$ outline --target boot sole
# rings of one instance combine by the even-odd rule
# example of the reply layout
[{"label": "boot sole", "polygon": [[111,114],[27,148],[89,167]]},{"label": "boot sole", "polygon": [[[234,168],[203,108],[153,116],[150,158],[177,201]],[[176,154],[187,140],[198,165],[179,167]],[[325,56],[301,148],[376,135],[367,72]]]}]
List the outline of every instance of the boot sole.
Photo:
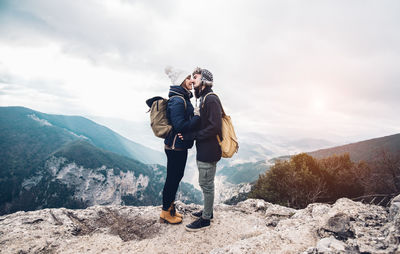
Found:
[{"label": "boot sole", "polygon": [[207,226],[200,228],[194,229],[186,227],[185,226],[186,231],[192,232],[196,232],[205,230],[211,227],[211,225],[208,226]]},{"label": "boot sole", "polygon": [[170,224],[173,225],[181,224],[183,222],[181,221],[176,223],[172,223],[168,221],[167,220],[160,217],[159,220],[160,223]]}]

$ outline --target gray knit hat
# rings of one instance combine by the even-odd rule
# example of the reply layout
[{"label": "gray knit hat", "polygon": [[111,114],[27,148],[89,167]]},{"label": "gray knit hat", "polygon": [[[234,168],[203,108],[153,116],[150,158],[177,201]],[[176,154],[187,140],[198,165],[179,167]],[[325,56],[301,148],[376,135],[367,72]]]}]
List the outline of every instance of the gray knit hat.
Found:
[{"label": "gray knit hat", "polygon": [[194,71],[193,74],[197,73],[201,74],[201,80],[202,80],[204,85],[209,86],[213,86],[213,75],[209,70],[200,68],[201,67],[197,67]]},{"label": "gray knit hat", "polygon": [[202,77],[201,79],[206,81],[213,82],[213,77],[212,73],[208,70],[206,69],[202,69],[201,73]]}]

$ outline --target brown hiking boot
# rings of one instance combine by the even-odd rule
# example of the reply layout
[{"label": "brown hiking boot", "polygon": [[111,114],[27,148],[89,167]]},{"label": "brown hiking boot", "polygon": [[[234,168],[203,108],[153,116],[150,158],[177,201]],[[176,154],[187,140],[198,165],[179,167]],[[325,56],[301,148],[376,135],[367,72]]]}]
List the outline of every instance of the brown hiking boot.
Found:
[{"label": "brown hiking boot", "polygon": [[172,203],[170,208],[169,210],[171,211],[171,215],[174,216],[175,216],[179,217],[183,219],[183,215],[179,213],[176,209],[176,207],[174,203]]},{"label": "brown hiking boot", "polygon": [[178,224],[182,222],[182,218],[176,216],[172,216],[171,213],[171,208],[166,211],[162,210],[160,216],[160,221],[161,223]]}]

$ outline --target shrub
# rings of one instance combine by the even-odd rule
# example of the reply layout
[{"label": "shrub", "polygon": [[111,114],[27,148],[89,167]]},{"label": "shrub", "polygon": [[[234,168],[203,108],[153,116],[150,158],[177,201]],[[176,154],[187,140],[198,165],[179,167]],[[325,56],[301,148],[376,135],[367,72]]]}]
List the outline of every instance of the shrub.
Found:
[{"label": "shrub", "polygon": [[339,156],[333,156],[318,160],[304,153],[293,156],[287,161],[277,161],[270,169],[260,176],[248,197],[255,198],[260,198],[270,202],[288,206],[295,208],[304,208],[309,204],[317,201],[332,202],[341,197],[356,197],[362,195],[366,185],[370,182],[366,181],[369,170],[364,162],[354,163],[350,160],[350,156],[346,154]]}]

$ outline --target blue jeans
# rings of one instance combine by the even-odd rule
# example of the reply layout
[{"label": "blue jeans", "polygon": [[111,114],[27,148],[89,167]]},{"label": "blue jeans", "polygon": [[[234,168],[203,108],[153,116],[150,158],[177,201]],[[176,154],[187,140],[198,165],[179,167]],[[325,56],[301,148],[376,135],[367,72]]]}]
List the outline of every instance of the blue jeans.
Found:
[{"label": "blue jeans", "polygon": [[199,172],[199,184],[202,190],[204,199],[204,207],[203,211],[202,216],[205,219],[210,219],[212,214],[213,214],[214,192],[214,181],[216,170],[216,168],[217,162],[212,162],[210,163],[206,162],[202,162],[197,160],[197,165]]}]

